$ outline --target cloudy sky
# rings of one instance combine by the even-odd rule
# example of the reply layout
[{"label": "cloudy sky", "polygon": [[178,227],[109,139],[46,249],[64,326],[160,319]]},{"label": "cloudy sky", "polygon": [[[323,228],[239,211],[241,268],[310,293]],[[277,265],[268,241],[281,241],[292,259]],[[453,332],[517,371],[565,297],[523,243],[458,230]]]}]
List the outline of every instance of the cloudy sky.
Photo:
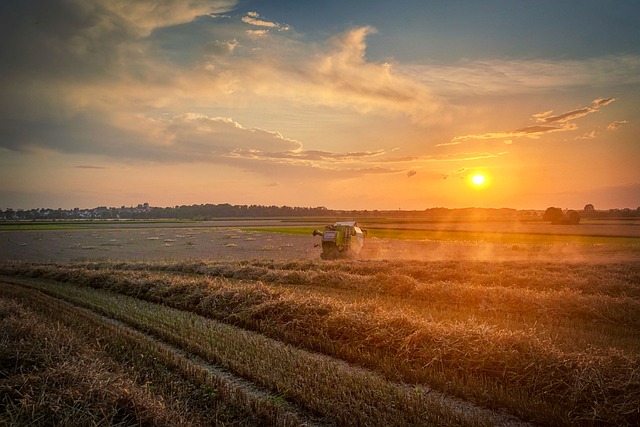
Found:
[{"label": "cloudy sky", "polygon": [[[400,2],[366,0],[3,0],[0,4],[0,208],[127,206],[147,202],[154,206],[211,203],[323,206],[335,209],[422,209],[433,207],[581,208],[591,202],[598,209],[640,207],[640,4],[635,0],[485,0],[404,0]],[[480,173],[486,178],[483,186],[474,185],[471,177]]]}]

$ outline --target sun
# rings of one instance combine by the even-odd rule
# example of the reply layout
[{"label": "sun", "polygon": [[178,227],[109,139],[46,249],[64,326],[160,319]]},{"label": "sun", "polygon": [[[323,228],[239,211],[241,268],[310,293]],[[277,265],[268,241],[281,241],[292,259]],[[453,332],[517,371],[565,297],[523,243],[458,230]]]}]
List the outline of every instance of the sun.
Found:
[{"label": "sun", "polygon": [[472,176],[471,181],[477,186],[482,186],[486,181],[486,179],[484,175],[480,174],[476,174]]}]

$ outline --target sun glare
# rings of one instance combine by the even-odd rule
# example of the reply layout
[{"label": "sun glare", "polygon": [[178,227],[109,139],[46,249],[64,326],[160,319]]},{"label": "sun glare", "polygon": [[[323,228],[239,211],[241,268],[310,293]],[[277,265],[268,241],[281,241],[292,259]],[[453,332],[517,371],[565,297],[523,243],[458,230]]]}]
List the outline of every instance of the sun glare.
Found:
[{"label": "sun glare", "polygon": [[481,186],[485,183],[486,179],[485,176],[484,176],[480,174],[475,174],[471,179],[474,185],[475,184],[477,186]]}]

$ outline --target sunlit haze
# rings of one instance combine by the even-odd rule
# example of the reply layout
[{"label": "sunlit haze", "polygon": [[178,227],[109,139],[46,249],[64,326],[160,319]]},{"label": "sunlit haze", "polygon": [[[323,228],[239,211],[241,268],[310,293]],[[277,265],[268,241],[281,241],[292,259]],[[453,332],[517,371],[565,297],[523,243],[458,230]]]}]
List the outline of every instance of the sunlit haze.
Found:
[{"label": "sunlit haze", "polygon": [[0,3],[0,208],[60,208],[133,205],[146,202],[153,206],[211,203],[318,206],[334,209],[422,209],[437,207],[581,208],[587,204],[603,209],[640,206],[640,155],[638,116],[640,109],[640,2],[629,0],[534,2],[522,0],[470,1],[390,1],[196,0],[139,1],[115,0],[6,0]]}]

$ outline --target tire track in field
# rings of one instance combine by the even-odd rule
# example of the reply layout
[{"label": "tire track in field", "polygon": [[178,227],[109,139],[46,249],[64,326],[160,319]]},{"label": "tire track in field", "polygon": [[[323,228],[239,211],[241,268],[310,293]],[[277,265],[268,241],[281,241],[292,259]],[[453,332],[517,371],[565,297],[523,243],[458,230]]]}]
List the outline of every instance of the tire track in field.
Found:
[{"label": "tire track in field", "polygon": [[[169,343],[151,333],[147,333],[138,328],[98,313],[93,310],[80,307],[77,302],[65,301],[67,297],[55,295],[55,292],[33,287],[30,283],[35,283],[34,279],[18,279],[3,277],[0,281],[17,285],[41,295],[47,294],[50,299],[65,304],[88,318],[94,317],[100,319],[101,324],[110,325],[118,330],[124,331],[162,348],[166,352],[182,360],[190,366],[194,366],[202,372],[203,369],[214,379],[225,387],[230,387],[234,392],[245,396],[240,399],[248,399],[262,403],[266,400],[278,409],[287,406],[276,425],[325,425],[330,424],[327,420],[312,416],[307,411],[284,400],[281,396],[270,392],[241,377],[235,375],[224,369],[220,369],[197,356]],[[476,425],[517,426],[531,426],[507,413],[498,412],[477,406],[470,402],[443,394],[430,389],[431,396],[435,397],[446,410],[460,414],[467,422]],[[369,371],[357,365],[352,368],[362,371],[366,375]],[[397,384],[395,387],[411,392],[407,386]]]},{"label": "tire track in field", "polygon": [[251,411],[258,412],[268,419],[269,424],[283,426],[330,426],[334,424],[315,416],[261,387],[220,367],[207,362],[202,358],[164,341],[156,336],[144,332],[124,322],[101,314],[40,290],[33,289],[26,285],[7,280],[1,280],[3,285],[16,286],[31,299],[47,305],[61,316],[65,315],[79,318],[90,323],[96,327],[105,329],[109,332],[122,336],[128,340],[132,340],[142,347],[163,355],[165,364],[187,376],[192,381],[214,386],[219,391],[222,398],[233,404],[244,407]]}]

